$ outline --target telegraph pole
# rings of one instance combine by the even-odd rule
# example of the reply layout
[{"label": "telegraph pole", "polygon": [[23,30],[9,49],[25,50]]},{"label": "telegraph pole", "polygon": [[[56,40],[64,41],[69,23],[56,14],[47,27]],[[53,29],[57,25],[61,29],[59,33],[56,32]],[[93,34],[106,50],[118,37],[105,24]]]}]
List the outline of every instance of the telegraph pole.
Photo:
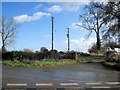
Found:
[{"label": "telegraph pole", "polygon": [[67,28],[68,30],[68,35],[67,33],[68,41],[68,52],[69,54],[70,47],[69,43],[70,45],[69,40],[69,28]]},{"label": "telegraph pole", "polygon": [[53,49],[53,15],[52,17],[52,51]]}]

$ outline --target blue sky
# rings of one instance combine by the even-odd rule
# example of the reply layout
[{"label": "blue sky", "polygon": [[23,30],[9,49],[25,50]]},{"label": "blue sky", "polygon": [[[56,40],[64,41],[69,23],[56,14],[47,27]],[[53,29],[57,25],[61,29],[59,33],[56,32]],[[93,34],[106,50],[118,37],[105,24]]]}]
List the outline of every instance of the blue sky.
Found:
[{"label": "blue sky", "polygon": [[41,46],[42,47],[47,47],[50,51],[51,49],[51,19],[52,15],[54,18],[54,49],[56,49],[59,51],[67,51],[67,35],[66,37],[67,32],[67,28],[70,27],[70,50],[80,51],[83,52],[87,52],[87,50],[92,44],[92,43],[96,42],[95,34],[93,32],[89,39],[85,39],[88,32],[88,31],[82,29],[82,28],[73,26],[76,23],[80,23],[81,21],[79,18],[79,14],[82,14],[84,11],[83,6],[84,8],[85,3],[67,3],[63,2],[59,3],[59,2],[54,3],[46,2],[3,2],[2,5],[2,15],[5,16],[10,17],[14,17],[14,18],[16,22],[21,24],[21,25],[17,30],[17,36],[15,40],[15,43],[8,47],[6,48],[9,50],[22,50],[25,48],[31,49],[34,51],[40,51]]}]

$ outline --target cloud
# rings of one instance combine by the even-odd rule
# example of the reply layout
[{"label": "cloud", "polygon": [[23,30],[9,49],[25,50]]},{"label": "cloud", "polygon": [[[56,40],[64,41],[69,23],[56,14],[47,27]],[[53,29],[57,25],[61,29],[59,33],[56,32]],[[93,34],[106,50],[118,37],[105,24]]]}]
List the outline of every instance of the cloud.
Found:
[{"label": "cloud", "polygon": [[115,23],[111,21],[112,22],[108,22],[106,25],[106,27],[110,27],[114,25]]},{"label": "cloud", "polygon": [[[81,39],[76,40],[78,39],[74,39],[70,40],[70,50],[72,50],[82,52],[87,52],[89,48],[94,44],[92,43],[96,43],[96,38],[91,38],[87,39],[83,38],[79,38]],[[58,50],[59,51],[67,51],[68,45],[68,41],[66,40],[65,42],[61,42],[57,43],[54,44],[54,48]]]},{"label": "cloud", "polygon": [[56,13],[58,13],[62,11],[62,8],[60,6],[56,5],[53,6],[49,8],[48,7],[48,11]]},{"label": "cloud", "polygon": [[80,6],[80,4],[74,3],[64,3],[63,6],[64,9],[68,11],[75,11],[79,10]]},{"label": "cloud", "polygon": [[[91,47],[93,43],[96,43],[96,38],[91,38],[87,39],[83,38],[78,39],[80,40],[70,40],[70,49],[73,50],[83,52],[87,52],[87,50]],[[67,41],[64,42],[67,44]]]},{"label": "cloud", "polygon": [[71,26],[74,28],[78,28],[83,25],[81,21],[80,23],[73,23]]},{"label": "cloud", "polygon": [[39,4],[33,8],[35,9],[33,10],[36,10],[42,6],[43,6],[43,4]]},{"label": "cloud", "polygon": [[[87,24],[80,22],[76,23],[72,23],[71,26],[71,27],[75,29],[78,28],[82,29],[80,30],[85,30],[86,28],[84,27],[90,28],[87,26],[85,25]],[[92,28],[96,28],[97,30],[97,22],[95,23],[89,23],[90,25],[91,30]],[[98,20],[98,21],[99,27],[101,23],[103,23],[103,20],[99,19],[101,20]],[[107,23],[106,27],[107,26],[112,25],[115,23]],[[105,24],[103,24],[103,25],[104,25]]]},{"label": "cloud", "polygon": [[34,14],[32,15],[34,16],[28,16],[27,14],[14,17],[14,21],[15,20],[18,22],[22,22],[31,21],[38,20],[43,16],[49,16],[51,14],[49,13],[38,12]]},{"label": "cloud", "polygon": [[86,5],[90,3],[88,2],[63,2],[65,3],[61,3],[61,6],[64,10],[69,11],[78,11],[82,5]]}]

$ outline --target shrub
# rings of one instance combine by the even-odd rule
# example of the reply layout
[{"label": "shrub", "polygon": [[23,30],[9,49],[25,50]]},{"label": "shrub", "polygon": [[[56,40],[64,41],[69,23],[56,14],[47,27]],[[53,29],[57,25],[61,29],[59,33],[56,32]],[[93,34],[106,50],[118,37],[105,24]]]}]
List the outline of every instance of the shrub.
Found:
[{"label": "shrub", "polygon": [[119,62],[120,60],[120,55],[117,53],[112,51],[108,51],[107,53],[106,51],[106,61],[111,62]]},{"label": "shrub", "polygon": [[11,60],[12,61],[17,60],[21,61],[25,59],[34,60],[40,60],[46,58],[50,58],[50,54],[51,56],[50,52],[39,52],[35,53],[29,52],[15,51],[11,51],[13,52],[8,52],[2,53],[2,60]]},{"label": "shrub", "polygon": [[32,62],[28,59],[24,59],[23,58],[22,63],[29,64]]},{"label": "shrub", "polygon": [[35,66],[39,66],[40,65],[40,61],[36,60],[34,61],[32,62],[34,62],[33,65]]}]

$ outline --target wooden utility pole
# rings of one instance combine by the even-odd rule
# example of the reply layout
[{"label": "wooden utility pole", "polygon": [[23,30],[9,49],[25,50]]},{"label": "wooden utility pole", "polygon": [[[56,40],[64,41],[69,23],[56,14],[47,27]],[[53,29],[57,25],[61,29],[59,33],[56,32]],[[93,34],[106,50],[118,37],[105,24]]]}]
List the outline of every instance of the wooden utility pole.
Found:
[{"label": "wooden utility pole", "polygon": [[70,47],[69,43],[70,45],[69,40],[69,27],[68,29],[68,35],[67,33],[68,41],[68,52],[69,54]]},{"label": "wooden utility pole", "polygon": [[52,51],[53,49],[53,15],[52,17]]}]

